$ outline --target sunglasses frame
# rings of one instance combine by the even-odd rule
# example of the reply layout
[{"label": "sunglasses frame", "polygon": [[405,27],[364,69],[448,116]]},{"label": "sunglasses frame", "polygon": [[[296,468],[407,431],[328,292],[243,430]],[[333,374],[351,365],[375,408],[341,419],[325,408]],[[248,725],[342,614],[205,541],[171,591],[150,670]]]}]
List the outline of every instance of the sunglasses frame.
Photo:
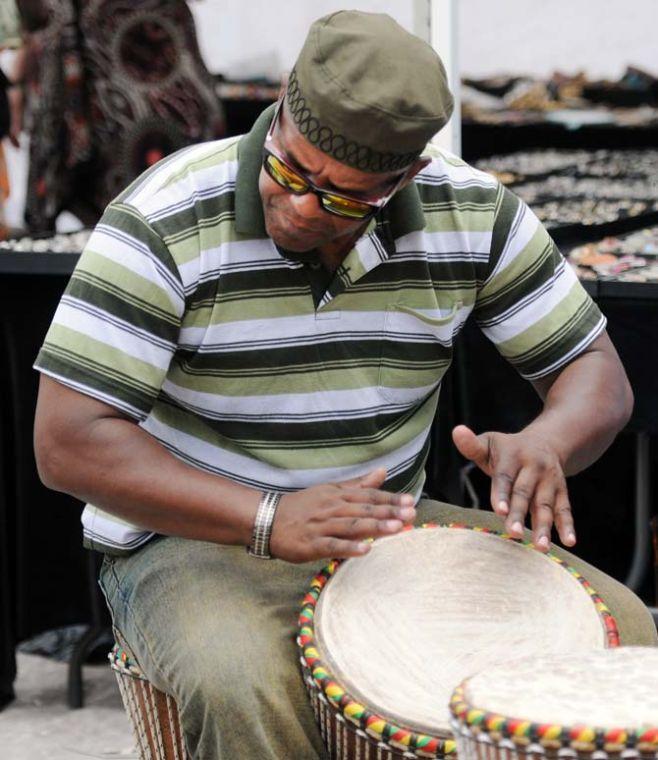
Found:
[{"label": "sunglasses frame", "polygon": [[[373,201],[367,201],[342,193],[323,189],[317,186],[301,171],[290,164],[290,160],[272,145],[272,140],[284,100],[282,96],[278,101],[274,115],[265,139],[265,143],[263,147],[263,168],[271,179],[279,186],[294,195],[301,196],[311,192],[317,196],[320,202],[320,207],[328,213],[343,218],[361,221],[368,220],[378,212],[394,195],[407,177],[408,170],[403,173],[387,194]],[[288,170],[294,174],[307,185],[307,189],[300,191],[296,191],[280,182],[273,174],[267,160],[269,155],[281,162]],[[331,196],[351,202],[367,205],[371,209],[363,217],[343,213],[325,206],[324,200],[326,196]]]}]

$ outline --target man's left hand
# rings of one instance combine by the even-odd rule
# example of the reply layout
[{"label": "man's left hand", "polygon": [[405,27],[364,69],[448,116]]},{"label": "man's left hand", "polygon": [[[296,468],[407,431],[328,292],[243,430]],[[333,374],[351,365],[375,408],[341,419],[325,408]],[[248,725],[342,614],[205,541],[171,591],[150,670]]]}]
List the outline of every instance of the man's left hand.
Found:
[{"label": "man's left hand", "polygon": [[473,462],[484,472],[491,477],[491,505],[497,514],[506,517],[505,528],[514,537],[521,538],[526,517],[530,512],[534,544],[540,551],[549,551],[552,524],[555,523],[560,539],[565,546],[571,547],[577,542],[563,467],[556,450],[534,431],[524,431],[514,434],[487,432],[477,435],[463,424],[452,429],[453,441],[462,455]]}]

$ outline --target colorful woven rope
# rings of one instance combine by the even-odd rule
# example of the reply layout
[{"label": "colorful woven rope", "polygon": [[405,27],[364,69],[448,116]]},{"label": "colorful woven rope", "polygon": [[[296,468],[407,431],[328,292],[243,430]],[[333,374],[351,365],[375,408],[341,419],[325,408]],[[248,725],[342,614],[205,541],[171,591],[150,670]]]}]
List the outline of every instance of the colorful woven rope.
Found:
[{"label": "colorful woven rope", "polygon": [[[320,593],[344,560],[333,560],[311,580],[310,588],[302,602],[302,607],[298,620],[298,644],[302,653],[302,661],[312,676],[314,684],[324,694],[328,701],[343,717],[378,741],[404,751],[414,753],[419,757],[439,758],[455,754],[456,742],[452,739],[419,734],[387,722],[385,718],[370,710],[351,695],[334,677],[326,667],[317,648],[314,629],[314,616]],[[619,646],[619,635],[615,619],[606,605],[584,577],[558,557],[549,552],[547,556],[553,561],[565,568],[584,588],[592,600],[603,626],[609,648]],[[446,526],[435,523],[425,523],[420,528],[429,529],[444,527],[472,530],[497,536],[536,550],[531,541],[517,538],[486,528],[470,526],[459,523],[451,523]],[[522,724],[514,727],[517,732],[525,730]],[[403,531],[414,530],[414,526],[406,526]]]},{"label": "colorful woven rope", "polygon": [[131,659],[129,654],[120,645],[116,644],[108,654],[108,659],[112,668],[117,671],[126,675],[146,680],[145,676],[137,664]]}]

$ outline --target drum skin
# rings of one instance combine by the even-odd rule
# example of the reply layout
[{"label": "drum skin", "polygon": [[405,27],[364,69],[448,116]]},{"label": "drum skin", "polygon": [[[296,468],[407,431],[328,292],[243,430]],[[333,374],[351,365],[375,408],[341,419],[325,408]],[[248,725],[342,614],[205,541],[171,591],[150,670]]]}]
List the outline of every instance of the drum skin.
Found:
[{"label": "drum skin", "polygon": [[449,701],[454,688],[469,675],[508,657],[511,650],[521,656],[599,650],[619,644],[615,621],[603,601],[582,576],[557,557],[537,551],[532,544],[486,530],[452,524],[448,526],[428,525],[376,541],[365,557],[330,563],[314,580],[301,608],[298,642],[305,679],[331,758],[438,757],[454,754],[456,747],[450,724]]}]

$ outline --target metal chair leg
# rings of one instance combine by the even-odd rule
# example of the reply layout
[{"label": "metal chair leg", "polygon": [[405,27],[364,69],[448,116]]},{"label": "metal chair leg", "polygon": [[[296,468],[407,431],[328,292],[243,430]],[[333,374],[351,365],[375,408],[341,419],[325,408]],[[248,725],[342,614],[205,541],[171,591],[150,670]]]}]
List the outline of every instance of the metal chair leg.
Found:
[{"label": "metal chair leg", "polygon": [[82,668],[88,657],[95,647],[106,628],[103,622],[101,593],[97,581],[98,567],[101,556],[97,553],[89,550],[87,558],[87,570],[92,622],[88,629],[80,638],[74,647],[69,665],[68,672],[67,701],[71,709],[81,708],[83,704],[83,691]]},{"label": "metal chair leg", "polygon": [[644,579],[650,563],[650,439],[648,433],[640,432],[636,434],[635,501],[635,528],[634,551],[633,560],[624,584],[636,593],[640,587]]},{"label": "metal chair leg", "polygon": [[83,693],[82,670],[83,665],[94,648],[104,630],[102,626],[91,625],[79,640],[76,645],[69,663],[67,696],[68,703],[71,710],[83,707]]}]

